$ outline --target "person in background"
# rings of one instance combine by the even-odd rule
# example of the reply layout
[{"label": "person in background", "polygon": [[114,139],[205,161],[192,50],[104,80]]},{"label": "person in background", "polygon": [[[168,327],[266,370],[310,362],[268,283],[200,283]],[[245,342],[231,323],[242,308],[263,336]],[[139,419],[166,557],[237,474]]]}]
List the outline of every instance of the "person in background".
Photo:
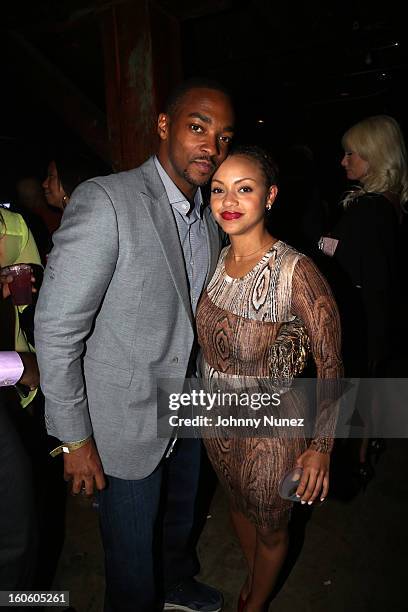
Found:
[{"label": "person in background", "polygon": [[[50,589],[63,543],[64,534],[66,487],[62,477],[62,462],[55,462],[48,456],[50,441],[46,433],[44,421],[44,405],[43,396],[39,388],[31,389],[18,386],[3,392],[4,400],[8,410],[8,416],[12,421],[30,461],[33,481],[39,535],[38,550],[38,557],[33,578],[33,588],[42,589]],[[33,291],[36,296],[42,277],[42,268],[38,251],[32,234],[21,215],[7,210],[1,210],[2,227],[0,234],[0,263],[2,267],[18,263],[29,263],[33,270],[32,281],[35,285]],[[12,277],[1,273],[0,277],[3,289],[1,302],[0,333],[0,349],[5,350],[15,350],[25,354],[30,353],[35,360],[34,337],[34,325],[35,297],[31,305],[13,306],[10,300],[10,283],[14,282]]]},{"label": "person in background", "polygon": [[[0,209],[0,268],[20,263],[26,263],[31,265],[37,283],[41,284],[42,268],[40,256],[35,241],[31,232],[21,215],[6,209]],[[9,305],[16,323],[9,326],[7,330],[3,328],[4,338],[6,333],[10,336],[8,349],[26,352],[33,351],[33,319],[34,305],[13,306]],[[5,279],[2,273],[2,292],[3,300],[8,299],[10,293],[7,285],[12,281],[12,277]],[[22,398],[23,407],[28,405],[34,397],[34,393],[30,393],[27,398]]]},{"label": "person in background", "polygon": [[57,155],[49,162],[47,170],[47,175],[42,184],[45,198],[49,206],[56,208],[63,212],[69,201],[72,193],[77,186],[84,181],[92,177],[106,174],[107,169],[102,163],[98,163],[82,155],[73,152],[72,155]]},{"label": "person in background", "polygon": [[[400,338],[401,328],[398,321],[399,289],[405,272],[400,265],[400,255],[398,250],[400,230],[405,214],[404,205],[408,200],[408,176],[406,147],[399,125],[392,116],[376,115],[362,120],[346,131],[342,139],[344,154],[341,163],[352,186],[342,199],[342,214],[331,235],[320,237],[319,248],[324,254],[332,258],[333,268],[331,276],[342,319],[343,341],[343,352],[346,376],[359,377],[381,377],[387,375],[389,362],[394,347],[393,338]],[[381,440],[375,438],[369,442],[368,435],[360,444],[358,473],[364,486],[373,475],[369,453],[377,454],[385,447]],[[375,418],[377,408],[373,393],[364,396],[364,406],[370,406],[368,418]]]},{"label": "person in background", "polygon": [[41,183],[38,179],[32,176],[25,176],[17,181],[16,188],[17,198],[16,209],[22,215],[33,235],[44,266],[46,262],[46,256],[50,251],[52,247],[52,235],[59,226],[61,218],[61,212],[52,207],[48,206]]},{"label": "person in background", "polygon": [[41,218],[43,222],[46,226],[50,235],[54,233],[59,226],[61,219],[61,215],[60,211],[49,206],[44,194],[44,189],[39,179],[33,176],[26,176],[18,179],[16,186],[19,207]]},{"label": "person in background", "polygon": [[[84,489],[89,496],[97,487],[101,530],[105,554],[106,579],[105,612],[151,612],[163,609],[216,612],[222,609],[222,597],[218,591],[193,579],[200,569],[191,536],[194,525],[201,458],[201,440],[157,438],[157,378],[175,377],[183,388],[185,378],[196,372],[195,309],[204,286],[214,270],[219,253],[220,236],[208,209],[202,208],[202,188],[226,156],[233,133],[234,115],[229,95],[219,86],[206,81],[192,81],[179,85],[158,117],[159,152],[136,169],[82,182],[72,195],[67,192],[59,162],[52,164],[44,186],[49,203],[53,192],[61,206],[66,205],[61,227],[55,235],[36,314],[36,340],[43,390],[45,395],[48,431],[61,440],[66,476],[71,479],[74,494]],[[163,577],[158,581],[157,568]]]},{"label": "person in background", "polygon": [[11,386],[19,383],[33,390],[39,385],[39,375],[36,360],[32,353],[18,353],[14,351],[0,351],[0,518],[0,590],[32,590],[37,560],[37,546],[38,538],[33,486],[30,462],[8,411],[7,394]]},{"label": "person in background", "polygon": [[[18,415],[22,413],[22,407],[27,409],[36,394],[39,383],[38,368],[33,348],[28,339],[30,330],[26,333],[23,318],[31,307],[27,306],[13,306],[10,297],[9,285],[13,282],[13,278],[4,274],[0,274],[1,289],[0,298],[0,510],[0,589],[5,590],[30,589],[34,587],[37,561],[38,526],[34,499],[33,480],[30,462],[16,426]],[[17,263],[26,263],[39,266],[40,259],[32,236],[20,215],[4,209],[0,211],[0,267]],[[16,389],[16,385],[23,385],[20,392]]]}]

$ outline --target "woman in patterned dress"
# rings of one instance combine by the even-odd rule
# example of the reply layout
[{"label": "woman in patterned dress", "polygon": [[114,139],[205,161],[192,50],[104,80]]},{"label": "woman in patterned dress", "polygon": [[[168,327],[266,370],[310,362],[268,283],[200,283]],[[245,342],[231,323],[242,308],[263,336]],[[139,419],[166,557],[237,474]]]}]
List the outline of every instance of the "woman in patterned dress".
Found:
[{"label": "woman in patterned dress", "polygon": [[[202,374],[204,381],[225,382],[256,377],[267,379],[286,369],[276,363],[285,361],[294,376],[300,372],[299,362],[306,344],[301,334],[291,342],[286,342],[294,322],[298,322],[307,333],[319,378],[338,379],[342,373],[340,350],[340,329],[337,309],[328,285],[310,259],[273,237],[266,228],[265,214],[277,196],[276,172],[273,164],[266,153],[257,147],[241,147],[232,152],[213,176],[211,188],[211,208],[216,221],[229,236],[231,244],[222,251],[216,271],[200,301],[197,316],[198,333],[203,355]],[[287,553],[288,543],[288,524],[292,503],[279,497],[278,486],[284,474],[293,467],[300,466],[304,470],[296,493],[303,504],[327,497],[330,453],[333,439],[319,432],[308,445],[306,438],[248,437],[232,437],[212,436],[204,440],[209,457],[229,498],[232,520],[248,564],[248,577],[241,591],[238,609],[247,612],[263,612]],[[321,419],[328,404],[318,397],[318,422],[331,419]],[[294,393],[288,393],[286,397],[293,402]]]}]

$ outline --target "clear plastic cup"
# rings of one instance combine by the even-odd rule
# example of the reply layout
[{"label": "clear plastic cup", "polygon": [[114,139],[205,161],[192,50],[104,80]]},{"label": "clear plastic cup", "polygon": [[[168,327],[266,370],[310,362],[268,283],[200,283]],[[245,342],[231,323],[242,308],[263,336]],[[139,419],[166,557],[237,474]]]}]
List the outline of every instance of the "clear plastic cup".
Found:
[{"label": "clear plastic cup", "polygon": [[297,467],[287,472],[280,482],[279,489],[279,495],[284,499],[291,500],[289,501],[299,502],[300,498],[296,496],[296,491],[299,485],[303,470],[301,467]]},{"label": "clear plastic cup", "polygon": [[13,277],[13,281],[9,283],[9,287],[13,304],[16,306],[23,305],[27,305],[32,303],[32,284],[31,280],[32,274],[32,269],[30,265],[22,263],[4,267],[1,270],[2,274]]}]

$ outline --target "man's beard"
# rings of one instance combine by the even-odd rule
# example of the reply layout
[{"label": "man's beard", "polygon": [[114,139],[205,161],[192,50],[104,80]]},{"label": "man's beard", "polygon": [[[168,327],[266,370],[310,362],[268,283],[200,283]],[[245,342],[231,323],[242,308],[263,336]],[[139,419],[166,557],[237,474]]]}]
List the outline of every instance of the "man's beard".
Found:
[{"label": "man's beard", "polygon": [[193,178],[189,173],[187,169],[186,168],[183,172],[183,178],[191,185],[197,187],[202,187],[207,184],[211,180],[211,176],[205,177],[201,179]]},{"label": "man's beard", "polygon": [[215,163],[210,159],[212,158],[204,157],[201,160],[206,161],[211,163],[213,167],[212,171],[210,175],[202,178],[203,179],[197,178],[193,178],[189,172],[188,167],[183,170],[183,178],[191,185],[197,187],[201,187],[209,183],[213,174],[217,168]]}]

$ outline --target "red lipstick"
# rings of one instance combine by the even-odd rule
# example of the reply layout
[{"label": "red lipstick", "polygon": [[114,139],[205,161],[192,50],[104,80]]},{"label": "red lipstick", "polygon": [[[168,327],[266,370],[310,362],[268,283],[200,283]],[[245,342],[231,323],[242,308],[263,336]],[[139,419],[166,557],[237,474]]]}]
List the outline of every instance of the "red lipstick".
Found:
[{"label": "red lipstick", "polygon": [[221,217],[225,220],[234,220],[239,218],[243,215],[242,214],[238,212],[225,211],[221,213]]}]

